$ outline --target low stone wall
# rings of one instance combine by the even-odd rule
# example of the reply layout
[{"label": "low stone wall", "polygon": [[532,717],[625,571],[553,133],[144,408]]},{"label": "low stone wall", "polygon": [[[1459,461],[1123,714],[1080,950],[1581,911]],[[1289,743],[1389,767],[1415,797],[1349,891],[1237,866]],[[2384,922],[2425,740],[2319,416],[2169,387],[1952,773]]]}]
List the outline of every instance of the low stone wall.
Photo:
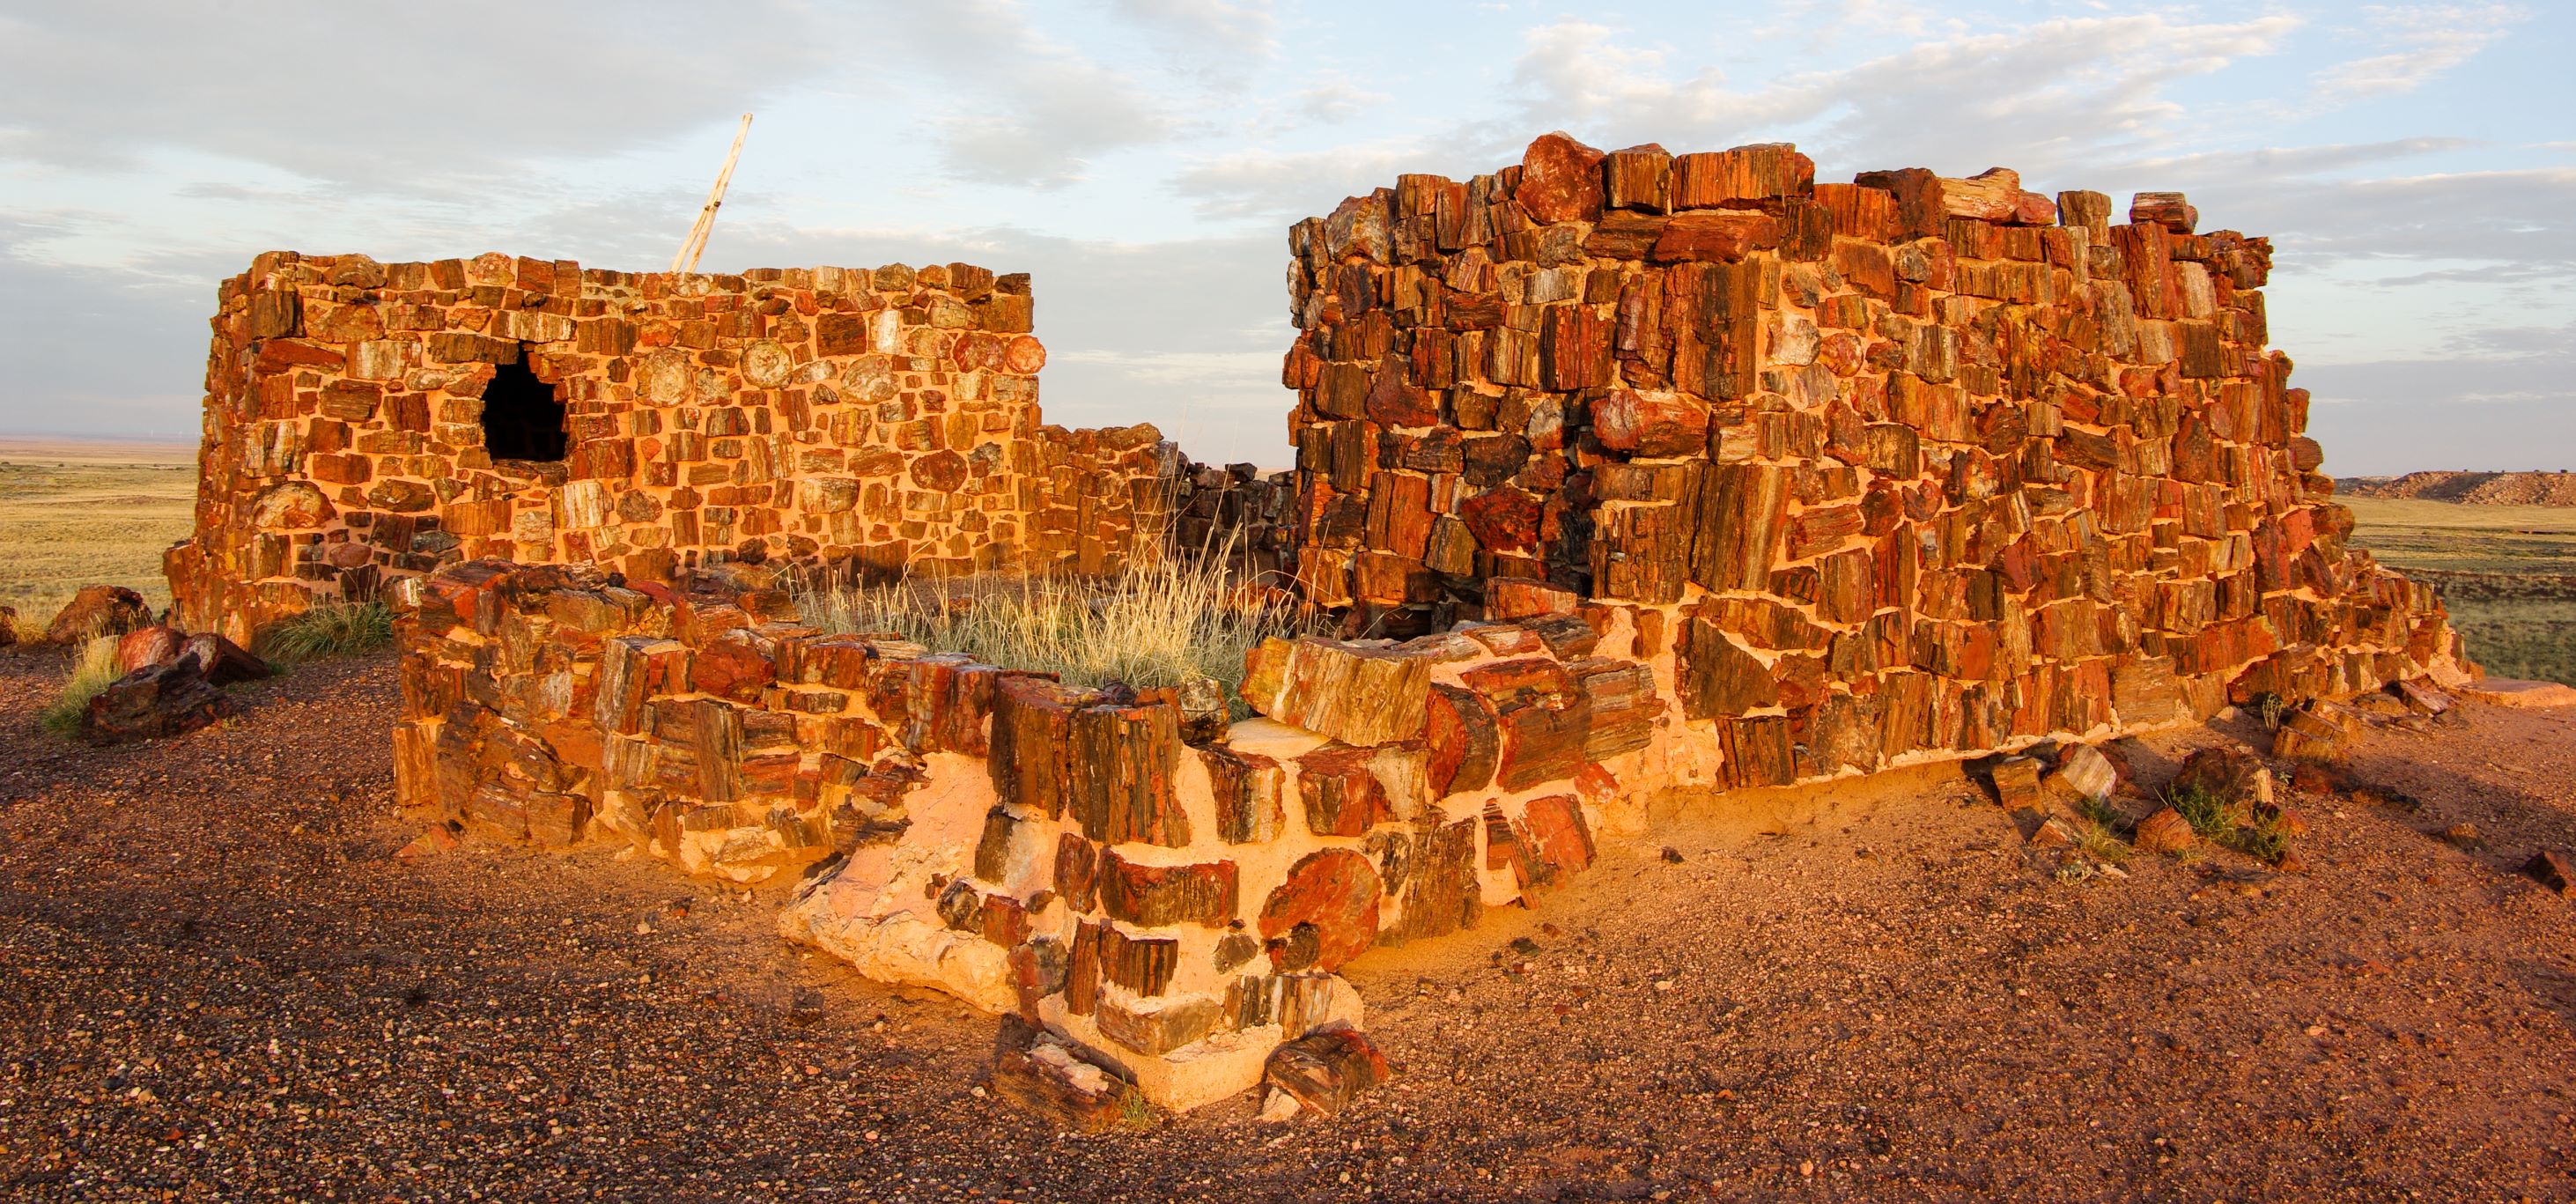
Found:
[{"label": "low stone wall", "polygon": [[[272,251],[222,285],[208,360],[196,534],[165,557],[179,622],[248,642],[258,628],[322,600],[372,597],[390,585],[471,558],[601,565],[635,580],[661,580],[717,560],[793,560],[892,572],[1117,571],[1141,528],[1155,533],[1184,463],[1151,426],[1077,432],[1041,424],[1036,375],[1043,363],[1028,278],[963,264],[758,270],[736,275],[613,272],[502,254],[415,264]],[[513,387],[531,414],[502,415]]]},{"label": "low stone wall", "polygon": [[1670,708],[1617,611],[1489,626],[1408,644],[1276,641],[1255,655],[1247,701],[1290,722],[1189,710],[1173,691],[1086,690],[881,638],[826,634],[805,626],[761,570],[734,567],[673,586],[623,582],[596,568],[472,562],[436,573],[400,629],[405,714],[395,733],[398,796],[414,814],[552,846],[621,841],[689,872],[742,883],[802,881],[783,926],[883,980],[933,985],[991,1010],[1015,1012],[1080,1041],[1167,1107],[1187,1108],[1252,1086],[1270,1050],[1323,1024],[1360,1019],[1360,1000],[1333,972],[1369,947],[1441,935],[1591,862],[1594,835],[1654,773],[1652,743]]}]

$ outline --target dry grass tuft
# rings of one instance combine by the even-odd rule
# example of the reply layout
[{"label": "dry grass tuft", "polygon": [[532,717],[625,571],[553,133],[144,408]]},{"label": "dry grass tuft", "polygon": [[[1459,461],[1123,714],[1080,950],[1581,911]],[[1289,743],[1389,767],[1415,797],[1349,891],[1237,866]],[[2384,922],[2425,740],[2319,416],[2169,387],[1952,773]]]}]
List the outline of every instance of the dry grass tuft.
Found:
[{"label": "dry grass tuft", "polygon": [[320,605],[271,626],[259,634],[254,652],[276,665],[291,665],[318,659],[361,654],[390,646],[393,638],[391,610],[381,601]]},{"label": "dry grass tuft", "polygon": [[89,702],[120,676],[116,661],[117,637],[98,637],[83,645],[57,699],[38,713],[38,724],[44,731],[67,738],[76,735]]},{"label": "dry grass tuft", "polygon": [[813,586],[797,598],[806,622],[828,630],[856,633],[894,633],[934,651],[965,653],[998,666],[1056,674],[1069,685],[1098,686],[1114,681],[1140,688],[1179,686],[1195,678],[1214,678],[1231,699],[1242,678],[1245,654],[1265,638],[1299,632],[1304,626],[1286,606],[1268,598],[1237,594],[1219,556],[1192,562],[1164,561],[1106,581],[1030,578],[907,581],[879,587]]}]

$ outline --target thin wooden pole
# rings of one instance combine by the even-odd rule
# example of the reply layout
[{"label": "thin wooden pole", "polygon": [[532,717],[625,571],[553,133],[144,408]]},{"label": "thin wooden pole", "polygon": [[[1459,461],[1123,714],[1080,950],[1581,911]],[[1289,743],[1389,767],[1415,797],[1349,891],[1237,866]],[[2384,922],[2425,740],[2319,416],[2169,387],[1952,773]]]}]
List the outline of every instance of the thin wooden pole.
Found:
[{"label": "thin wooden pole", "polygon": [[752,120],[752,114],[745,113],[722,166],[714,181],[709,198],[697,218],[684,245],[673,260],[671,270],[676,273],[694,271],[710,234],[713,221],[721,204]]}]

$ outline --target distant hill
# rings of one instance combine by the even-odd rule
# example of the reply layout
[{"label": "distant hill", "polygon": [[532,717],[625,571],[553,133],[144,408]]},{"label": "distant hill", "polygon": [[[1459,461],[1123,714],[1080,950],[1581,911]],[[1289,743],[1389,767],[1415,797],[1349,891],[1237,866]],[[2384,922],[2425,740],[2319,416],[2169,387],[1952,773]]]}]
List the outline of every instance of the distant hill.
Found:
[{"label": "distant hill", "polygon": [[2346,496],[2435,500],[2474,504],[2576,506],[2576,474],[2562,470],[2554,472],[2525,471],[2517,472],[2428,471],[2410,473],[2399,477],[2368,477],[2338,479],[2336,492]]}]

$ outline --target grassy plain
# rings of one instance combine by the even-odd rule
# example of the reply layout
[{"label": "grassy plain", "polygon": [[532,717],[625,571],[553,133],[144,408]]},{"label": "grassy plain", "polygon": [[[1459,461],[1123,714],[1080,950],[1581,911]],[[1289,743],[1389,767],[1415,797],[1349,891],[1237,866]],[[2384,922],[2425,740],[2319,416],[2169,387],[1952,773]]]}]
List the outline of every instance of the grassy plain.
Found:
[{"label": "grassy plain", "polygon": [[[22,623],[41,624],[81,585],[104,582],[137,588],[157,609],[169,601],[159,562],[164,548],[188,535],[192,524],[195,449],[186,445],[0,438],[0,605],[16,606]],[[2354,540],[2385,563],[2437,582],[2473,657],[2496,674],[2576,683],[2576,508],[2478,505],[2425,500],[2344,498],[2358,520]]]},{"label": "grassy plain", "polygon": [[156,609],[168,602],[167,584],[161,573],[161,552],[188,535],[193,525],[194,447],[162,444],[0,438],[0,605],[16,607],[21,623],[41,625],[76,590],[86,584],[118,584],[139,590]]},{"label": "grassy plain", "polygon": [[2384,563],[2437,584],[2473,659],[2498,676],[2576,683],[2576,507],[2474,505],[2413,499],[2343,498],[2356,517],[2355,543],[2372,551]]}]

